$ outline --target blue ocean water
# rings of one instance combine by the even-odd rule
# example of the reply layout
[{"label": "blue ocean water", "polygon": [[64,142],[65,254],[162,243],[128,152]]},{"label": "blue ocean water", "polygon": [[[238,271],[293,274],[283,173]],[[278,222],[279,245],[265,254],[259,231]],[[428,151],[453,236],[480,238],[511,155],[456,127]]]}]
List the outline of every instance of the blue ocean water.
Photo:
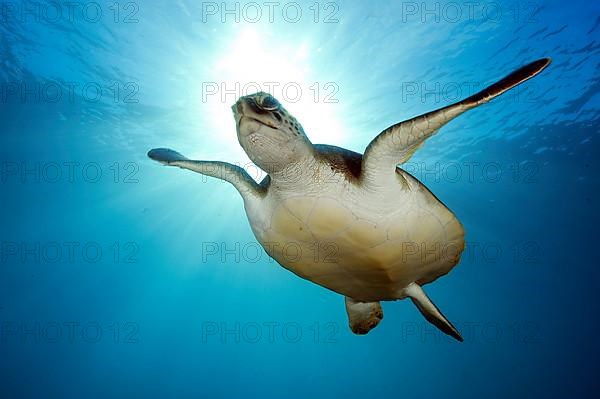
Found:
[{"label": "blue ocean water", "polygon": [[[408,1],[209,2],[148,0],[141,2],[0,2],[0,178],[0,398],[138,397],[143,398],[278,397],[595,397],[598,393],[598,299],[597,214],[600,88],[600,5],[589,1],[412,2]],[[466,341],[458,344],[429,325],[409,301],[384,303],[384,321],[365,337],[349,332],[343,297],[300,279],[277,265],[258,247],[246,219],[241,198],[229,184],[151,162],[145,152],[154,147],[171,147],[195,159],[224,160],[245,167],[256,180],[263,176],[238,146],[230,108],[238,96],[260,90],[272,92],[298,119],[313,142],[332,144],[362,152],[373,137],[391,124],[449,104],[478,91],[521,66],[544,56],[554,60],[545,72],[503,96],[452,121],[424,145],[404,167],[423,182],[454,212],[465,227],[468,246],[460,264],[450,274],[425,287],[430,296],[462,333]]]}]

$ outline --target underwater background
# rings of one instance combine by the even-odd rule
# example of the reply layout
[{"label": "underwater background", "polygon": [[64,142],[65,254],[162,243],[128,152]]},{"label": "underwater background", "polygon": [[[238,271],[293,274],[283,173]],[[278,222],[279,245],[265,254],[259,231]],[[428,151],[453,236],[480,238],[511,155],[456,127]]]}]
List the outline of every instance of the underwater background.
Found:
[{"label": "underwater background", "polygon": [[[600,3],[589,1],[314,1],[274,2],[126,1],[86,2],[0,2],[0,244],[0,398],[140,397],[214,398],[399,397],[423,398],[590,397],[598,396],[599,258],[596,250],[600,105]],[[179,169],[163,167],[145,157],[151,147],[171,147],[194,159],[223,160],[243,166],[258,181],[263,175],[239,148],[230,107],[239,96],[262,90],[271,92],[303,125],[309,139],[362,152],[371,139],[389,125],[463,99],[527,63],[548,56],[554,62],[538,76],[497,99],[454,120],[433,137],[403,167],[427,185],[457,216],[466,228],[467,248],[457,268],[424,289],[466,339],[458,344],[427,323],[409,301],[385,302],[382,324],[365,336],[356,336],[348,329],[343,297],[301,279],[275,264],[258,245],[247,221],[240,196],[230,184]]]}]

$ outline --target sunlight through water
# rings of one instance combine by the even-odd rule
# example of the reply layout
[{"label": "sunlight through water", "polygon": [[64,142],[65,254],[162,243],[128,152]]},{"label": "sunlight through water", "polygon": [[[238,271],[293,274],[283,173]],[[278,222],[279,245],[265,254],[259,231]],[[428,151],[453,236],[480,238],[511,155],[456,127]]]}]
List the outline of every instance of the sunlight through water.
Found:
[{"label": "sunlight through water", "polygon": [[[321,102],[326,101],[331,90],[336,89],[320,82],[316,83],[318,74],[311,66],[311,54],[317,50],[310,42],[290,43],[279,41],[274,36],[250,27],[242,28],[233,35],[230,42],[216,58],[213,66],[211,79],[203,83],[202,94],[206,112],[210,114],[210,128],[217,132],[224,145],[230,148],[238,148],[236,136],[232,132],[233,126],[230,106],[241,96],[263,91],[271,93],[283,104],[285,108],[300,120],[310,138],[319,142],[334,143],[340,139],[344,131],[343,123],[330,107],[324,106]],[[236,156],[244,156],[238,149]]]}]

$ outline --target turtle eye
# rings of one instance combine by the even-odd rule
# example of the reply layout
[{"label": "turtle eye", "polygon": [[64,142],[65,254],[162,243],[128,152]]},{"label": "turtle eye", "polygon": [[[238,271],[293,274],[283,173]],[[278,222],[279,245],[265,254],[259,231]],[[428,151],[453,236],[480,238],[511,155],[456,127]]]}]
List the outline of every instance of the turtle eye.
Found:
[{"label": "turtle eye", "polygon": [[260,108],[261,108],[268,111],[273,111],[279,108],[280,106],[279,102],[272,96],[271,95],[267,95],[261,99],[259,103]]}]

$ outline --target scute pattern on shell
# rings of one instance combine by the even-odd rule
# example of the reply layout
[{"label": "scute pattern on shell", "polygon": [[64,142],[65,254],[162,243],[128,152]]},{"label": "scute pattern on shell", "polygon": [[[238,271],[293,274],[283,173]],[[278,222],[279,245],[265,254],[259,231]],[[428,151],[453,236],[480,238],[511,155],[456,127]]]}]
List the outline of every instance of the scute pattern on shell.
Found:
[{"label": "scute pattern on shell", "polygon": [[[275,206],[264,228],[257,231],[257,236],[264,246],[270,248],[269,254],[286,268],[303,277],[345,295],[364,300],[396,299],[400,290],[411,282],[432,280],[447,272],[456,264],[464,246],[464,239],[462,227],[452,214],[442,206],[438,209],[442,217],[428,209],[418,207],[405,211],[399,209],[397,213],[388,215],[378,220],[361,217],[338,199],[329,197],[310,197],[296,196],[283,200]],[[451,251],[444,251],[442,245],[450,245]]]}]

